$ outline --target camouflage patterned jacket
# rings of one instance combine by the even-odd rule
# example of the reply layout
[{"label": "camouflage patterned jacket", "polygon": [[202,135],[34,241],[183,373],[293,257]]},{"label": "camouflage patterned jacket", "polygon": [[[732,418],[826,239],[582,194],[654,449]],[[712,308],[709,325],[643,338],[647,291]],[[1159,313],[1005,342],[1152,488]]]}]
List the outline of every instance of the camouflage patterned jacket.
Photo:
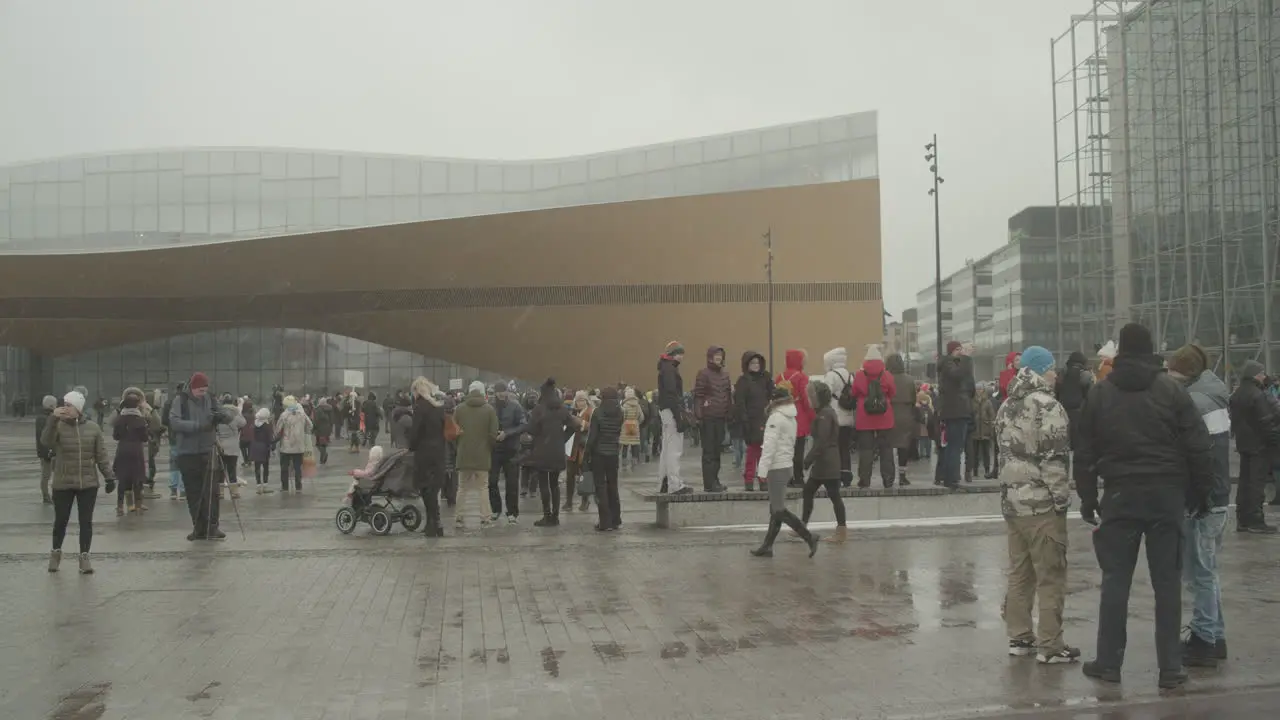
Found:
[{"label": "camouflage patterned jacket", "polygon": [[1010,383],[1008,399],[1002,404],[996,418],[996,435],[999,451],[1002,487],[1002,509],[1005,517],[1033,516],[1068,511],[1072,491],[1067,464],[1069,449],[1068,418],[1063,406],[1055,399],[1052,388],[1042,377],[1023,367]]}]

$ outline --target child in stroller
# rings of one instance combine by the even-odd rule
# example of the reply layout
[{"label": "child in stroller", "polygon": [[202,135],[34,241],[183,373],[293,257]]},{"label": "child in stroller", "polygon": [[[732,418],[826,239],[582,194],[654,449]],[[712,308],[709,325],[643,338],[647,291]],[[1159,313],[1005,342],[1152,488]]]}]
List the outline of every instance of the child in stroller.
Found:
[{"label": "child in stroller", "polygon": [[374,446],[370,451],[370,459],[365,468],[352,470],[353,482],[344,499],[344,505],[336,512],[335,523],[341,533],[349,535],[360,521],[368,522],[374,535],[388,535],[394,523],[399,522],[410,532],[417,530],[423,521],[423,512],[411,501],[417,494],[413,487],[413,455],[406,450],[399,450],[384,459],[382,446]]}]

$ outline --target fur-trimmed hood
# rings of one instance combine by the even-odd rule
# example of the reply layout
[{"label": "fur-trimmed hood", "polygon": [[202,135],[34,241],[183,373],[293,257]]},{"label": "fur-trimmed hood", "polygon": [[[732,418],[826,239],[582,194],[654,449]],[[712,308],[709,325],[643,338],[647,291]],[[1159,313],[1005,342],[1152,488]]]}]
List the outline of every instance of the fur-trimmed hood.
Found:
[{"label": "fur-trimmed hood", "polygon": [[410,389],[412,395],[416,398],[422,398],[430,404],[436,407],[442,407],[442,401],[436,396],[439,390],[437,386],[425,377],[419,376],[412,383]]}]

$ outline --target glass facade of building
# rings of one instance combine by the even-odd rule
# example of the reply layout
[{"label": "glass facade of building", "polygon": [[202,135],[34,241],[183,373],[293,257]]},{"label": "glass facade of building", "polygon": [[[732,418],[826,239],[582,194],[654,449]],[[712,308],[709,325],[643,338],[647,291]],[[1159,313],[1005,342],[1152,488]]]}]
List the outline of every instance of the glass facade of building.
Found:
[{"label": "glass facade of building", "polygon": [[[163,150],[78,157],[0,166],[0,255],[145,249],[508,212],[877,178],[877,113],[863,113],[572,158],[523,161],[494,161],[366,154],[297,149],[224,148]],[[57,358],[36,358],[20,348],[0,348],[0,399],[62,391],[77,383],[110,397],[129,385],[172,387],[198,369],[210,374],[217,389],[259,396],[278,383],[293,393],[341,387],[343,370],[360,371],[373,390],[404,387],[415,374],[425,374],[441,385],[457,378],[488,377],[478,371],[353,339],[309,331],[281,329],[241,329],[205,333]]]}]

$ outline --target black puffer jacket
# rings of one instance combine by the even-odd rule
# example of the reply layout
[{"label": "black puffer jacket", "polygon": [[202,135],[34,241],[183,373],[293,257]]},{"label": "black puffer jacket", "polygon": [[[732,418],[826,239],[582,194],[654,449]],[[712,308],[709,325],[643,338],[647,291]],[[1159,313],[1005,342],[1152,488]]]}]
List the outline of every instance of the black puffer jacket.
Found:
[{"label": "black puffer jacket", "polygon": [[532,412],[527,429],[528,434],[533,438],[528,457],[523,464],[535,470],[545,472],[563,472],[566,468],[566,456],[564,446],[569,437],[574,434],[574,426],[569,409],[565,407],[556,391],[545,392]]},{"label": "black puffer jacket", "polygon": [[443,473],[446,463],[447,445],[444,435],[445,411],[440,402],[434,399],[417,396],[414,401],[411,427],[407,439],[409,448],[414,454],[415,469],[418,474],[418,487],[425,487],[424,480],[431,477],[430,472],[435,471],[436,475],[434,479],[439,479],[439,474]]},{"label": "black puffer jacket", "polygon": [[669,410],[678,418],[684,407],[684,394],[682,377],[679,372],[680,363],[664,355],[658,363],[658,387],[655,400],[659,410]]},{"label": "black puffer jacket", "polygon": [[939,365],[940,384],[937,405],[937,414],[940,420],[968,419],[972,417],[972,402],[975,392],[974,372],[972,359],[966,355],[944,357]]},{"label": "black puffer jacket", "polygon": [[1253,377],[1245,377],[1240,382],[1239,386],[1231,396],[1229,402],[1229,411],[1232,429],[1234,432],[1237,452],[1243,455],[1259,455],[1280,453],[1280,419],[1265,392]]},{"label": "black puffer jacket", "polygon": [[1190,396],[1180,383],[1165,373],[1159,355],[1122,355],[1116,357],[1113,370],[1106,379],[1091,390],[1080,414],[1079,442],[1075,450],[1074,473],[1080,497],[1086,505],[1097,503],[1099,475],[1106,479],[1108,491],[1129,486],[1164,486],[1185,493],[1190,508],[1210,495],[1213,478],[1210,436]]},{"label": "black puffer jacket", "polygon": [[[742,375],[738,378],[734,390],[734,397],[736,420],[741,423],[743,440],[747,445],[759,445],[763,443],[764,435],[764,427],[767,420],[767,410],[773,390],[773,380],[769,373],[764,356],[756,351],[748,351],[743,354],[741,363]],[[761,371],[754,373],[747,369],[752,359],[759,359]]]},{"label": "black puffer jacket", "polygon": [[591,458],[596,456],[615,457],[619,455],[620,445],[619,441],[623,420],[623,415],[619,401],[615,399],[607,399],[602,401],[601,406],[592,413],[586,445],[586,457]]}]

